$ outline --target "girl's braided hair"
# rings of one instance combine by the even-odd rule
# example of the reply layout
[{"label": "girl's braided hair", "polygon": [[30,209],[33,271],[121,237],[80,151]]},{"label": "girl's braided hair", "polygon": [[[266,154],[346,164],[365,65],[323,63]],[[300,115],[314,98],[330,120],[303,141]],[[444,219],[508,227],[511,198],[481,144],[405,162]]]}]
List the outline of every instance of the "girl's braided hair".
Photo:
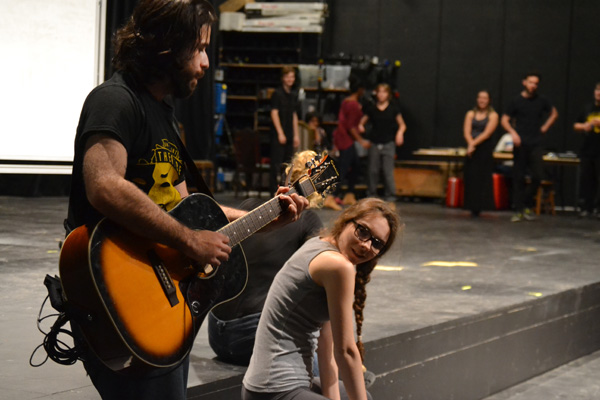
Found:
[{"label": "girl's braided hair", "polygon": [[376,198],[365,198],[343,211],[335,221],[330,233],[334,240],[338,239],[347,224],[352,223],[353,220],[360,219],[368,215],[378,213],[387,220],[390,230],[389,238],[379,253],[371,260],[356,266],[356,272],[353,309],[355,313],[357,340],[357,345],[362,359],[364,362],[364,347],[362,341],[362,324],[364,319],[363,312],[367,295],[366,290],[366,285],[370,280],[370,275],[379,260],[391,247],[398,231],[401,227],[401,222],[397,213],[385,202]]}]

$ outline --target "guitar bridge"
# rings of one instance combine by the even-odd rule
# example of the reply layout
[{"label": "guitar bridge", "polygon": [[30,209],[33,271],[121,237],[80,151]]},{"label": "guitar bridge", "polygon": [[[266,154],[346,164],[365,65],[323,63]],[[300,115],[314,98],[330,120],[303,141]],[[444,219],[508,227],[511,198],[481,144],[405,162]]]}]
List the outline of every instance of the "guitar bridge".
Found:
[{"label": "guitar bridge", "polygon": [[176,293],[176,288],[163,262],[160,258],[156,253],[154,249],[150,249],[147,253],[149,259],[153,269],[165,294],[172,308],[179,303]]}]

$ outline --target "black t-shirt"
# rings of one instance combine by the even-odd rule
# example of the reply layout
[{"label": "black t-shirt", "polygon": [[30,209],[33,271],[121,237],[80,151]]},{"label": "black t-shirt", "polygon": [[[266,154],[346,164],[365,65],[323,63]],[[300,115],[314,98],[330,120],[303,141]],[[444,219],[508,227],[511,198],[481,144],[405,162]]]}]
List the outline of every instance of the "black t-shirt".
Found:
[{"label": "black t-shirt", "polygon": [[[236,298],[217,307],[214,312],[217,317],[224,320],[230,320],[262,311],[267,294],[274,278],[287,260],[310,238],[318,235],[323,226],[322,222],[317,214],[312,210],[308,209],[303,212],[298,220],[278,229],[267,232],[256,233],[242,243],[248,266],[248,282],[243,292]],[[240,205],[240,209],[251,210],[261,205],[263,200],[252,198],[246,200]]]},{"label": "black t-shirt", "polygon": [[519,95],[511,101],[505,113],[515,121],[515,129],[521,138],[523,144],[537,144],[542,141],[543,135],[540,130],[552,108],[550,102],[545,98],[538,95],[528,98]]},{"label": "black t-shirt", "polygon": [[[600,156],[600,127],[593,127],[590,132],[584,132],[584,140],[582,145],[581,154],[582,156],[591,157],[595,157]],[[577,122],[587,122],[596,119],[600,119],[600,105],[589,104],[580,115]]]},{"label": "black t-shirt", "polygon": [[86,196],[82,171],[83,153],[87,140],[94,134],[106,134],[121,142],[127,151],[127,166],[125,178],[135,184],[155,202],[166,210],[170,210],[181,200],[180,195],[175,186],[184,180],[183,165],[177,141],[178,130],[172,107],[169,100],[161,102],[155,100],[145,88],[137,86],[130,76],[117,72],[113,77],[90,92],[84,103],[80,117],[75,140],[75,150],[68,216],[68,221],[71,228],[86,224],[94,226],[103,216],[91,206]]},{"label": "black t-shirt", "polygon": [[397,116],[401,114],[400,108],[394,102],[390,101],[388,105],[384,110],[380,110],[375,103],[368,103],[364,110],[364,114],[368,116],[372,126],[372,129],[369,136],[370,141],[377,144],[381,144],[394,141],[399,127],[397,121]]},{"label": "black t-shirt", "polygon": [[[298,110],[299,104],[297,91],[293,90],[288,93],[280,85],[273,93],[271,99],[271,109],[277,109],[282,128],[288,140],[288,142],[293,139],[293,114],[295,111],[298,115]],[[275,128],[273,128],[273,129],[276,134]]]}]

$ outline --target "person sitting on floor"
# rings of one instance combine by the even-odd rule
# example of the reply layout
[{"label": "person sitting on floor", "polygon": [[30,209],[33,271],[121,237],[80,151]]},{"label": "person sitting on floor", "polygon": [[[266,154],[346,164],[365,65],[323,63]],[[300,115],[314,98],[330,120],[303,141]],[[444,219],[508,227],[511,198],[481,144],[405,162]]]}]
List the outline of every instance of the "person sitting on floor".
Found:
[{"label": "person sitting on floor", "polygon": [[[254,348],[249,367],[243,379],[242,400],[267,399],[317,399],[332,398],[367,399],[362,362],[364,351],[362,340],[363,311],[366,297],[365,287],[379,259],[391,248],[400,226],[399,216],[382,199],[364,198],[340,213],[329,233],[309,240],[288,260],[276,276],[270,288],[259,322]],[[314,379],[312,364],[315,349],[318,355],[319,379]],[[358,339],[355,343],[354,320]]]},{"label": "person sitting on floor", "polygon": [[[208,314],[208,337],[210,346],[220,359],[226,362],[241,365],[248,365],[251,355],[258,323],[270,285],[278,271],[297,249],[309,239],[317,235],[323,227],[322,221],[313,210],[308,209],[303,212],[298,220],[286,226],[285,231],[259,232],[250,237],[243,243],[248,269],[248,281],[244,290],[238,297],[215,308]],[[308,150],[296,154],[287,170],[290,182],[294,182],[306,173],[306,163],[317,156],[315,152]],[[240,209],[250,211],[264,203],[261,199],[251,198],[246,200],[240,205]],[[316,192],[309,196],[309,207],[318,208],[323,198]]]}]

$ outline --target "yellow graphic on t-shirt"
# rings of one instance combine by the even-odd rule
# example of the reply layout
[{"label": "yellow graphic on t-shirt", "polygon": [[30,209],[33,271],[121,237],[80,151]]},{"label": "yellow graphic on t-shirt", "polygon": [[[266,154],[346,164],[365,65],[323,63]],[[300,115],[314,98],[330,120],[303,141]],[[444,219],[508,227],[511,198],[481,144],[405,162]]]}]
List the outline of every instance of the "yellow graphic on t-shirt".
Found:
[{"label": "yellow graphic on t-shirt", "polygon": [[163,139],[161,144],[157,144],[152,151],[152,156],[150,161],[142,159],[138,160],[138,165],[154,165],[152,176],[154,182],[147,195],[157,204],[166,210],[170,210],[177,205],[181,198],[180,194],[175,187],[175,182],[178,181],[182,171],[182,163],[178,148],[167,140]]},{"label": "yellow graphic on t-shirt", "polygon": [[147,195],[157,204],[168,211],[175,207],[181,199],[180,193],[175,188],[173,184],[177,179],[178,176],[175,172],[174,168],[168,163],[156,163],[153,173],[154,184]]},{"label": "yellow graphic on t-shirt", "polygon": [[[588,114],[586,123],[587,122],[591,122],[589,123],[596,121],[596,122],[600,121],[600,112],[593,112],[589,114]],[[600,134],[600,125],[594,125],[593,129],[594,133]]]}]

